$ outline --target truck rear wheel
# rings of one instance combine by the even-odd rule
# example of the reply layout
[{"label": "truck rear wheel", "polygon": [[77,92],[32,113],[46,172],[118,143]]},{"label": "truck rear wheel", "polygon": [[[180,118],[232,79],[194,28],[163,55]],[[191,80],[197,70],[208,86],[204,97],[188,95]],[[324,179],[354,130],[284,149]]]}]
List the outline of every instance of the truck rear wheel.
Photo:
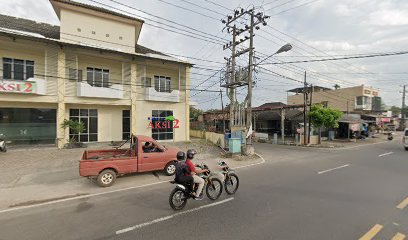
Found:
[{"label": "truck rear wheel", "polygon": [[109,169],[107,169],[103,171],[98,175],[97,181],[98,185],[102,187],[108,187],[112,185],[115,182],[116,178],[116,174],[113,170]]}]

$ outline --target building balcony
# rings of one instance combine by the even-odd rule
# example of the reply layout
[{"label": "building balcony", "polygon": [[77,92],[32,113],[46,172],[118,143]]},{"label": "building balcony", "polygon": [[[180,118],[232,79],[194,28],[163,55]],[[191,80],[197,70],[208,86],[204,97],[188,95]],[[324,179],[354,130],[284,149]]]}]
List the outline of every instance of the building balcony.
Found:
[{"label": "building balcony", "polygon": [[85,82],[78,82],[77,85],[77,96],[80,97],[104,98],[117,99],[122,99],[124,95],[124,92],[123,85],[115,84],[111,85],[109,88],[101,87],[94,87]]},{"label": "building balcony", "polygon": [[37,78],[28,78],[30,79],[24,81],[22,80],[0,80],[0,92],[5,93],[15,93],[30,94],[45,95],[46,93],[46,80]]},{"label": "building balcony", "polygon": [[170,92],[157,92],[154,87],[148,87],[146,88],[145,89],[145,100],[149,101],[153,101],[172,102],[180,102],[180,94],[179,90],[173,90]]},{"label": "building balcony", "polygon": [[355,108],[357,110],[372,110],[372,104],[364,104],[360,105],[356,105]]}]

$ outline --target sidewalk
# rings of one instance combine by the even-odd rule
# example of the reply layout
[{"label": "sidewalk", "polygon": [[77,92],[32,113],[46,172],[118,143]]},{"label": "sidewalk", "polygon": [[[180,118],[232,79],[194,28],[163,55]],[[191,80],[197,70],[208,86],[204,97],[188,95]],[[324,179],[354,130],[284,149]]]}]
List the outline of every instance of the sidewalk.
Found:
[{"label": "sidewalk", "polygon": [[[165,176],[162,172],[138,173],[118,178],[114,185],[108,188],[101,188],[97,184],[86,178],[80,177],[78,171],[79,160],[85,148],[59,150],[54,148],[35,148],[33,149],[15,149],[0,155],[0,166],[3,171],[3,176],[0,180],[0,192],[2,192],[2,196],[0,200],[0,209],[5,209],[10,207],[30,205],[54,200],[115,190],[171,180],[173,177]],[[206,162],[212,171],[217,171],[216,167],[217,161],[221,159],[225,161],[233,168],[256,163],[262,161],[258,157],[244,158],[223,158],[221,149],[202,140],[194,140],[190,143],[170,143],[162,145],[175,146],[184,151],[190,148],[196,149],[198,153],[194,161],[197,163]],[[92,146],[89,148],[108,148],[112,146],[103,146]]]}]

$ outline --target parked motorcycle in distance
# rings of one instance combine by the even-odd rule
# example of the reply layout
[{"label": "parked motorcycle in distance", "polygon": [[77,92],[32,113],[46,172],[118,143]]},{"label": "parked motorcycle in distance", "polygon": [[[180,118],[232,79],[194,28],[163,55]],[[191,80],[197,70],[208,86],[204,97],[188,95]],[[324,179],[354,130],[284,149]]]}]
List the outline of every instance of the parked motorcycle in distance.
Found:
[{"label": "parked motorcycle in distance", "polygon": [[388,135],[388,140],[391,140],[389,141],[393,140],[393,134],[391,131]]},{"label": "parked motorcycle in distance", "polygon": [[5,138],[4,134],[0,134],[0,151],[5,152],[7,152],[7,147]]}]

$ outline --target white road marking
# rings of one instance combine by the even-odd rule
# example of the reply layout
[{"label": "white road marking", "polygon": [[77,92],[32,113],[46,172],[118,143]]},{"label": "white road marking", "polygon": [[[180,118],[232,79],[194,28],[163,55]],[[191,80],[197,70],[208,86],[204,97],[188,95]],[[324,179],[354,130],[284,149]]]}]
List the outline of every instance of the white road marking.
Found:
[{"label": "white road marking", "polygon": [[393,225],[398,226],[399,226],[401,225],[395,222],[393,222]]},{"label": "white road marking", "polygon": [[32,208],[42,206],[69,201],[74,200],[87,198],[97,196],[113,193],[118,192],[129,190],[146,187],[149,186],[156,185],[164,183],[168,183],[170,181],[163,181],[159,182],[153,183],[143,185],[125,188],[109,191],[97,193],[93,194],[83,195],[76,197],[69,198],[51,201],[27,206],[16,207],[8,209],[2,210],[0,210],[0,214],[3,213],[20,210]]},{"label": "white road marking", "polygon": [[346,165],[341,166],[326,170],[318,172],[318,174],[321,174],[335,170],[343,168],[350,166],[350,164],[346,164]]},{"label": "white road marking", "polygon": [[265,159],[259,154],[256,153],[254,154],[261,158],[262,161],[261,162],[247,165],[233,168],[234,169],[246,168],[249,167],[265,163]]},{"label": "white road marking", "polygon": [[389,152],[387,153],[383,153],[385,154],[378,155],[378,157],[381,157],[389,155],[395,153],[393,152]]},{"label": "white road marking", "polygon": [[173,218],[178,216],[193,212],[206,208],[211,207],[225,203],[230,201],[234,199],[235,198],[231,197],[218,202],[213,203],[206,205],[205,205],[192,209],[178,213],[164,217],[160,218],[147,222],[133,226],[120,230],[116,231],[116,235],[122,234],[127,232],[131,231],[144,227],[157,223],[165,221]]},{"label": "white road marking", "polygon": [[[75,200],[88,198],[107,194],[119,192],[136,189],[151,186],[165,183],[169,183],[170,179],[166,181],[162,181],[143,185],[125,188],[114,190],[103,192],[91,194],[83,195],[75,197],[57,200],[41,203],[18,207],[9,208],[9,209],[0,210],[0,214],[8,212],[16,211],[33,208],[43,206],[64,202]],[[256,155],[262,159],[262,161],[261,162],[233,168],[236,169],[244,168],[261,164],[265,163],[265,159],[259,154],[255,153]]]}]

